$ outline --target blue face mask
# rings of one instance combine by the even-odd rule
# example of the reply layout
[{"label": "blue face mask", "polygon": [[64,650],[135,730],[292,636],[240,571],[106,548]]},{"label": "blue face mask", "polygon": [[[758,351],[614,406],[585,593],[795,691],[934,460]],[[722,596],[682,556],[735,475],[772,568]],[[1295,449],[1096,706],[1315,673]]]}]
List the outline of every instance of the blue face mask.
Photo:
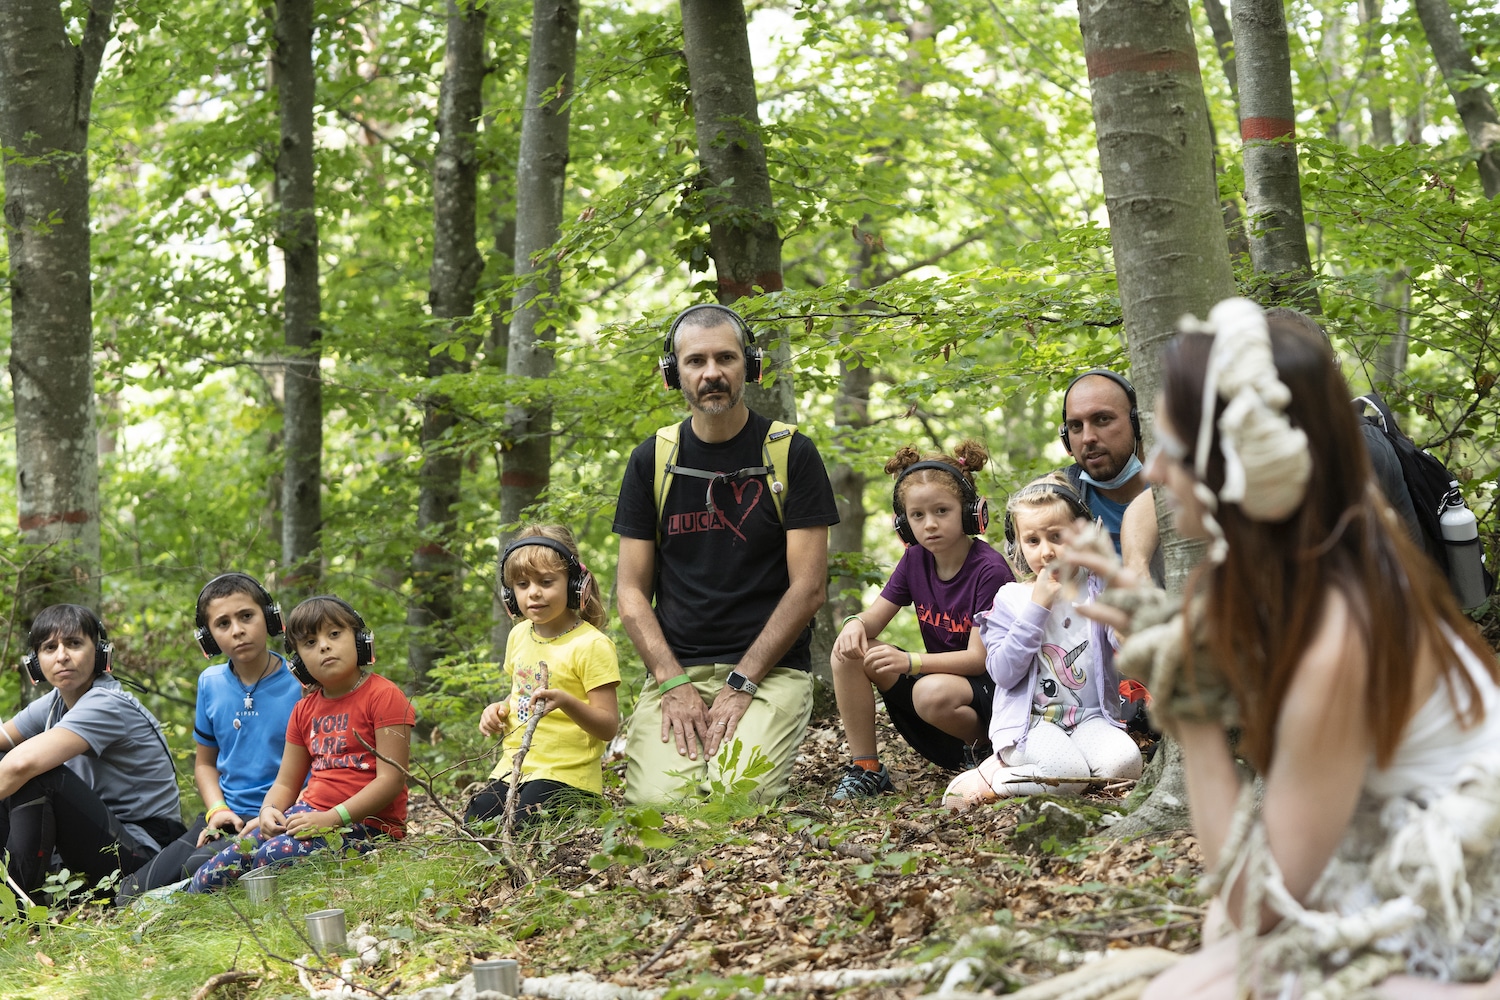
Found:
[{"label": "blue face mask", "polygon": [[1086,472],[1081,472],[1081,480],[1101,490],[1111,490],[1119,488],[1141,473],[1144,467],[1140,459],[1133,452],[1124,467],[1113,479],[1105,481],[1096,480]]}]

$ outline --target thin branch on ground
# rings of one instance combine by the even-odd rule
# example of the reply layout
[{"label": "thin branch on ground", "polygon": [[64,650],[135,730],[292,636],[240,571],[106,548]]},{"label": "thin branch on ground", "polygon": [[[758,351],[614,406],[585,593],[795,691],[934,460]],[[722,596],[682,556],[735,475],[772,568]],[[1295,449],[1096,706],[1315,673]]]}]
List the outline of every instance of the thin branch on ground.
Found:
[{"label": "thin branch on ground", "polygon": [[192,995],[191,1000],[204,1000],[216,990],[223,986],[239,982],[244,982],[261,979],[261,974],[247,971],[228,971],[212,976],[196,991]]},{"label": "thin branch on ground", "polygon": [[[254,925],[244,913],[237,907],[229,896],[225,895],[224,900],[239,921],[243,924],[258,948],[265,957],[292,967],[299,970],[299,978],[304,974],[316,973],[333,977],[353,990],[363,991],[381,998],[388,998],[389,994],[372,985],[357,983],[347,978],[335,970],[320,966],[310,966],[299,960],[290,959],[271,950],[260,937]],[[300,922],[292,919],[284,905],[279,905],[280,912],[310,951],[321,960],[322,956],[316,947],[306,936]],[[309,993],[315,995],[313,990],[309,987]]]},{"label": "thin branch on ground", "polygon": [[634,974],[639,975],[646,971],[668,953],[696,924],[698,919],[696,915],[692,915],[679,925],[656,952],[637,967]]},{"label": "thin branch on ground", "polygon": [[362,735],[356,732],[354,734],[361,744],[379,760],[400,770],[408,782],[415,781],[427,794],[433,805],[453,823],[459,834],[478,846],[487,853],[492,853],[489,845],[493,839],[476,835],[469,830],[461,817],[448,808],[427,777],[417,775],[408,768],[386,756],[364,739]]}]

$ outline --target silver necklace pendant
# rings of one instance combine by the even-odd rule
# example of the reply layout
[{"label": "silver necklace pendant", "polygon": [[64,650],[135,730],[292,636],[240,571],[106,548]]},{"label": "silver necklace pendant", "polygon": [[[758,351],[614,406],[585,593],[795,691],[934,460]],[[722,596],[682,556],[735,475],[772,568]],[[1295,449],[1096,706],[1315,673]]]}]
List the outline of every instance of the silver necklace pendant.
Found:
[{"label": "silver necklace pendant", "polygon": [[253,698],[251,694],[247,692],[244,699],[244,708],[247,710],[253,710]]}]

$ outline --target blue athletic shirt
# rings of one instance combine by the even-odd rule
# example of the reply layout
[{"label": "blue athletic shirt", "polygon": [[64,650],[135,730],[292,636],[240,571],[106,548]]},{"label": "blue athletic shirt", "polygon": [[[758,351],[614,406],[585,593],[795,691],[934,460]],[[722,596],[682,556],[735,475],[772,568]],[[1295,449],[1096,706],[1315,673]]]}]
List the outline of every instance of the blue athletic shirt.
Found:
[{"label": "blue athletic shirt", "polygon": [[252,687],[253,708],[245,708],[246,686],[240,683],[227,662],[213,664],[200,674],[196,706],[194,736],[196,743],[217,749],[216,763],[225,804],[240,817],[248,820],[257,814],[279,770],[286,739],[287,724],[295,704],[301,699],[304,691],[278,652],[270,651],[279,665]]}]

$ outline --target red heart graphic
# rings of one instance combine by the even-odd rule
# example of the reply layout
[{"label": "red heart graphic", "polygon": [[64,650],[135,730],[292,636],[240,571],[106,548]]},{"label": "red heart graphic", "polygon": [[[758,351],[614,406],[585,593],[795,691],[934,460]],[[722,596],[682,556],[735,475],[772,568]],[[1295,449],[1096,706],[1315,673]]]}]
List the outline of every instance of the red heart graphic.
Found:
[{"label": "red heart graphic", "polygon": [[[764,493],[765,486],[758,478],[739,482],[733,482],[729,484],[734,494],[736,506],[742,509],[737,521],[731,522],[721,509],[716,510],[721,521],[743,540],[747,539],[745,534],[740,530],[749,514],[757,507]],[[756,489],[748,505],[745,501],[746,492],[752,486]]]}]

